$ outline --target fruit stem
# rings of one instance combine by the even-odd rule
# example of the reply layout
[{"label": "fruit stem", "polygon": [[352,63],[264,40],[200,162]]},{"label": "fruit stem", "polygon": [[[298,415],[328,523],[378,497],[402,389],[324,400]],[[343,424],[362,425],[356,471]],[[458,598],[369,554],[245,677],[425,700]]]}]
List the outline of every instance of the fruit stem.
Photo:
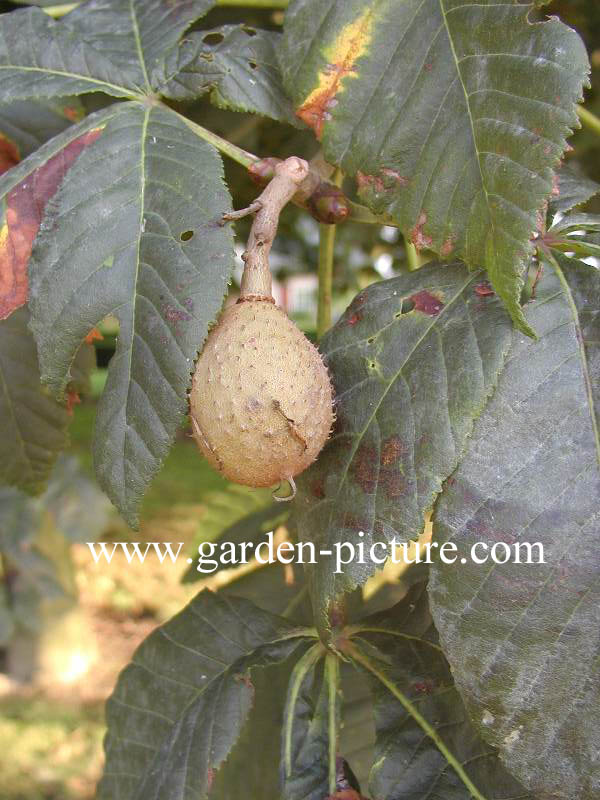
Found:
[{"label": "fruit stem", "polygon": [[241,282],[240,300],[269,300],[273,303],[271,274],[269,264],[269,255],[277,230],[280,215],[284,207],[292,198],[298,189],[299,184],[309,175],[309,167],[306,161],[297,157],[290,157],[275,166],[275,175],[255,201],[246,209],[223,215],[224,220],[236,219],[251,213],[256,213],[251,229],[246,250],[242,256],[245,264]]},{"label": "fruit stem", "polygon": [[319,226],[318,285],[317,333],[317,340],[321,338],[331,325],[332,285],[335,237],[336,233],[336,226],[322,223]]}]

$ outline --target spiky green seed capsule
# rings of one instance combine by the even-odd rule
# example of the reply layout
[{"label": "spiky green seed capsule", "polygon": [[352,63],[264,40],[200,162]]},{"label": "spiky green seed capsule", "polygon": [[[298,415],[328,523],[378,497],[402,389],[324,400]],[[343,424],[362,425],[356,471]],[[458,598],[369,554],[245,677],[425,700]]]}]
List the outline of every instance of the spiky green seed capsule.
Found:
[{"label": "spiky green seed capsule", "polygon": [[333,420],[332,389],[327,370],[318,351],[281,309],[267,300],[245,300],[225,309],[218,322],[211,331],[196,366],[190,398],[191,412],[196,442],[208,461],[229,480],[254,487],[272,486],[301,472],[315,460],[328,437]]}]

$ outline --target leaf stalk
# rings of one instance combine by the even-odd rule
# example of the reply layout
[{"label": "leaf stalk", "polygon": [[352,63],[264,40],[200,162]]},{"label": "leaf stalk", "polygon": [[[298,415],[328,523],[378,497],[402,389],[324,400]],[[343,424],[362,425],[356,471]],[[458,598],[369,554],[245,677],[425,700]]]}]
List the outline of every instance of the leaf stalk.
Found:
[{"label": "leaf stalk", "polygon": [[399,702],[421,728],[426,735],[430,737],[439,750],[458,775],[475,800],[487,800],[471,780],[465,771],[462,765],[456,757],[449,749],[436,730],[422,715],[416,707],[385,673],[356,647],[348,641],[345,646],[345,653],[381,682],[385,687]]},{"label": "leaf stalk", "polygon": [[581,105],[577,106],[577,112],[582,125],[600,136],[600,118]]}]

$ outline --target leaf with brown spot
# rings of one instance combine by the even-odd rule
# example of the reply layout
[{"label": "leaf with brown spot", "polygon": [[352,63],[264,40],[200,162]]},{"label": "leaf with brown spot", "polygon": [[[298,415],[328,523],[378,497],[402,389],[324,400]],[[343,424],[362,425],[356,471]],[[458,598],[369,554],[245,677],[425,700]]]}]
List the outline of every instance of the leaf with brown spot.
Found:
[{"label": "leaf with brown spot", "polygon": [[[298,478],[298,496],[293,513],[293,523],[300,539],[314,541],[318,550],[330,550],[342,542],[369,547],[373,541],[409,541],[421,532],[426,511],[430,509],[443,483],[457,465],[476,416],[481,412],[501,370],[511,331],[510,319],[495,296],[482,305],[473,288],[482,280],[482,273],[469,273],[463,264],[427,265],[416,272],[372,285],[361,292],[320,344],[335,385],[338,422],[318,461]],[[374,563],[349,563],[339,575],[331,558],[322,555],[316,565],[305,565],[319,626],[328,631],[328,608],[337,595],[365,581],[376,570]],[[359,312],[360,324],[349,324]]]},{"label": "leaf with brown spot", "polygon": [[281,61],[285,85],[300,115],[314,130],[322,143],[325,159],[357,179],[362,200],[377,214],[391,217],[418,249],[431,249],[445,258],[452,254],[474,268],[486,267],[495,290],[522,331],[532,336],[520,306],[523,272],[532,252],[531,233],[535,230],[536,214],[554,190],[553,173],[567,147],[567,138],[579,124],[576,109],[590,72],[586,50],[579,36],[555,17],[540,23],[530,20],[531,3],[445,0],[406,0],[397,3],[368,0],[291,0],[286,13]]},{"label": "leaf with brown spot", "polygon": [[[458,687],[483,738],[498,749],[501,760],[536,796],[568,800],[595,800],[599,797],[600,621],[600,353],[599,270],[558,254],[555,270],[548,265],[539,283],[536,301],[527,305],[526,314],[541,336],[536,344],[515,332],[504,370],[489,404],[477,421],[465,455],[435,507],[433,536],[438,543],[453,542],[465,564],[433,564],[429,584],[433,616]],[[512,545],[507,562],[476,564],[468,557],[475,542],[479,553],[499,545]],[[505,558],[506,548],[497,550],[498,559]],[[521,548],[516,559],[515,543]]]},{"label": "leaf with brown spot", "polygon": [[[332,41],[327,41],[322,52],[322,57],[326,61],[317,74],[314,87],[308,93],[304,99],[298,102],[296,115],[314,130],[317,138],[321,138],[324,124],[331,116],[330,112],[338,103],[337,95],[344,89],[343,80],[354,73],[356,62],[366,51],[370,43],[374,12],[372,8],[363,6],[362,12],[343,26],[335,35]],[[333,23],[325,32],[326,39],[336,29]]]},{"label": "leaf with brown spot", "polygon": [[40,226],[46,206],[57,190],[63,178],[84,149],[96,140],[101,133],[101,128],[95,128],[70,141],[58,152],[38,167],[28,173],[26,177],[8,191],[3,200],[4,219],[0,228],[0,319],[4,319],[28,300],[28,278],[27,269],[34,241]]}]

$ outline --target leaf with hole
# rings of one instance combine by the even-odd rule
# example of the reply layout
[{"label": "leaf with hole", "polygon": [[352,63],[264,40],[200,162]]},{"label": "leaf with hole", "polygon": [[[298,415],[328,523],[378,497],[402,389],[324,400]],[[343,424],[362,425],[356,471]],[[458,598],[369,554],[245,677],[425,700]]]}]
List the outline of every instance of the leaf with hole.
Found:
[{"label": "leaf with hole", "polygon": [[[436,505],[433,534],[437,542],[452,541],[457,547],[457,558],[468,558],[460,567],[435,563],[430,580],[433,615],[458,686],[484,738],[497,747],[506,766],[537,796],[593,800],[600,790],[597,760],[600,738],[597,720],[600,707],[600,604],[599,569],[600,445],[598,434],[600,399],[600,317],[595,299],[600,296],[600,273],[591,266],[557,257],[556,272],[547,266],[534,303],[528,305],[527,316],[541,333],[537,345],[515,333],[504,373],[488,406],[476,424],[467,454]],[[468,551],[478,541],[477,556],[489,555],[486,564],[473,563]],[[500,563],[490,560],[492,549]]]},{"label": "leaf with hole", "polygon": [[122,672],[114,692],[107,704],[106,768],[98,790],[99,800],[120,796],[124,800],[179,800],[206,797],[215,775],[235,743],[252,705],[253,691],[250,675],[252,669],[284,661],[306,640],[285,620],[262,611],[247,601],[235,598],[224,598],[204,590],[170,621],[150,635],[137,650],[130,665]]},{"label": "leaf with hole", "polygon": [[[119,318],[120,328],[116,354],[110,363],[106,385],[98,406],[94,440],[94,464],[100,484],[130,524],[137,525],[137,508],[142,495],[164,458],[187,411],[187,392],[194,360],[221,306],[233,266],[231,230],[220,225],[220,217],[232,203],[222,181],[222,162],[213,147],[197,137],[178,116],[169,110],[124,103],[95,143],[83,152],[64,180],[39,235],[30,264],[32,326],[38,345],[43,378],[56,393],[64,392],[75,352],[89,331],[110,313]],[[181,231],[195,230],[190,241],[181,241]]]},{"label": "leaf with hole", "polygon": [[169,0],[89,0],[81,4],[64,18],[64,25],[76,33],[78,40],[104,54],[120,71],[124,85],[135,91],[148,94],[155,90],[160,91],[169,74],[165,72],[165,59],[170,49],[177,49],[180,37],[194,21],[204,16],[215,4],[216,0],[186,0],[180,3]]},{"label": "leaf with hole", "polygon": [[[332,551],[330,558],[322,553],[317,564],[305,565],[320,628],[329,629],[328,609],[335,597],[362,583],[378,568],[370,557],[351,560],[350,547],[364,546],[367,557],[373,542],[409,541],[421,534],[426,511],[430,509],[443,481],[457,466],[476,417],[481,412],[501,370],[511,334],[511,323],[496,295],[482,297],[476,292],[484,273],[470,273],[460,264],[442,266],[431,264],[413,273],[372,285],[358,295],[341,318],[320,343],[335,385],[337,419],[333,434],[316,463],[300,477],[293,519],[299,539],[315,541],[318,550]],[[348,563],[336,574],[336,552]]]},{"label": "leaf with hole", "polygon": [[281,61],[285,84],[299,115],[321,138],[326,159],[357,179],[360,197],[376,212],[390,214],[417,248],[431,249],[443,257],[462,257],[471,267],[485,267],[496,290],[518,327],[532,335],[519,306],[522,273],[532,250],[530,238],[536,227],[536,214],[551,193],[554,169],[566,147],[566,138],[578,124],[575,103],[581,99],[589,68],[585,47],[577,34],[556,19],[533,24],[527,19],[532,6],[509,2],[449,0],[412,0],[403,3],[326,0],[292,0],[287,11]]},{"label": "leaf with hole", "polygon": [[292,105],[283,88],[277,53],[281,43],[281,34],[271,31],[251,29],[243,25],[227,25],[211,31],[195,31],[187,35],[178,49],[171,51],[166,70],[174,75],[162,90],[163,94],[178,100],[192,100],[209,91],[212,102],[223,108],[257,113],[282,121],[297,125]]}]

